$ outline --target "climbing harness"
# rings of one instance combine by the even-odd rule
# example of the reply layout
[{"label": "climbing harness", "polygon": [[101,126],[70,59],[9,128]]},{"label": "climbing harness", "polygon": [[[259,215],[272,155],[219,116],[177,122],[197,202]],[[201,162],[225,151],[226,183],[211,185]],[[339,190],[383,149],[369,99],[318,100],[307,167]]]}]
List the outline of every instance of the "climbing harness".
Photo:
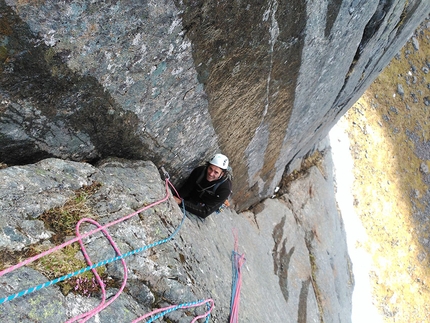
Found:
[{"label": "climbing harness", "polygon": [[241,280],[242,274],[241,269],[245,261],[245,257],[244,254],[239,254],[238,249],[238,235],[237,230],[233,230],[233,233],[235,241],[234,249],[232,252],[232,269],[233,273],[232,286],[231,297],[230,314],[230,318],[229,323],[238,323],[239,306],[240,300]]},{"label": "climbing harness", "polygon": [[[75,276],[91,270],[102,290],[102,301],[97,307],[85,313],[69,319],[66,323],[74,322],[81,319],[81,323],[86,321],[110,305],[122,292],[125,287],[127,280],[127,267],[124,258],[165,243],[171,240],[179,231],[185,219],[185,209],[183,206],[183,216],[180,223],[171,235],[166,238],[134,250],[122,254],[110,235],[106,229],[113,225],[126,220],[169,199],[169,185],[179,197],[179,195],[174,187],[170,182],[170,175],[161,167],[165,180],[165,185],[166,193],[165,197],[153,203],[146,206],[141,209],[115,221],[102,226],[93,219],[84,218],[79,221],[76,227],[76,237],[62,244],[28,259],[16,265],[0,271],[0,277],[32,262],[45,256],[61,249],[75,242],[79,242],[83,254],[88,266],[72,273],[63,276],[9,296],[0,299],[0,304],[7,302],[19,297],[26,295]],[[83,239],[101,231],[111,244],[117,256],[110,259],[104,260],[93,265],[83,243]],[[96,268],[118,260],[121,260],[124,272],[124,278],[121,286],[117,293],[106,302],[106,293],[104,283],[95,269]],[[192,322],[194,322],[198,319],[206,317],[206,322],[209,322],[210,315],[213,308],[214,302],[211,298],[191,303],[186,303],[155,310],[139,318],[132,322],[137,322],[155,314],[160,313],[145,323],[148,323],[166,314],[178,309],[200,306],[206,304],[208,309],[205,314],[195,317]],[[80,234],[80,225],[85,222],[90,223],[98,227],[84,234]]]}]

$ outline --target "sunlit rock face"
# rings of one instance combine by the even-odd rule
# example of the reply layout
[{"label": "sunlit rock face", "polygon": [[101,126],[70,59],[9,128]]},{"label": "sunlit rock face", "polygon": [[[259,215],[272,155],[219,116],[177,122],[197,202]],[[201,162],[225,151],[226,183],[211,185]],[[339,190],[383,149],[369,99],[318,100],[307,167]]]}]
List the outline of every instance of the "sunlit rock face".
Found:
[{"label": "sunlit rock face", "polygon": [[[232,251],[234,247],[245,259],[238,282],[240,295],[240,322],[316,322],[351,323],[353,280],[342,218],[338,212],[334,193],[335,185],[331,156],[328,152],[319,166],[310,168],[307,175],[291,183],[291,192],[273,199],[267,199],[250,210],[239,214],[228,208],[203,220],[189,214],[185,218],[178,206],[167,199],[165,186],[153,162],[112,158],[104,159],[94,166],[87,163],[48,158],[37,163],[0,169],[0,302],[0,322],[32,322],[55,323],[76,320],[76,316],[95,309],[102,299],[100,288],[94,284],[91,291],[74,279],[65,280],[65,285],[55,284],[36,289],[13,299],[14,295],[48,281],[87,267],[79,248],[63,249],[64,245],[76,239],[79,231],[87,254],[93,264],[102,264],[103,280],[110,282],[106,288],[109,305],[87,322],[131,322],[155,309],[211,298],[216,302],[210,318],[210,323],[224,323],[230,321],[233,280],[232,265]],[[193,310],[168,313],[164,322],[178,323],[191,322],[197,314]],[[57,253],[42,257],[40,264],[30,263],[29,252],[54,248],[60,249]],[[76,231],[73,221],[78,215],[86,218],[78,222],[76,234],[72,234],[66,230]],[[112,260],[119,252],[124,256],[125,264]],[[104,233],[94,231],[98,224],[105,228]],[[118,286],[123,284],[126,288],[121,292]],[[206,311],[203,306],[198,313]],[[25,258],[28,265],[22,266]],[[7,265],[19,265],[13,268]]]},{"label": "sunlit rock face", "polygon": [[25,164],[49,157],[92,162],[108,156],[150,160],[160,167],[164,164],[178,184],[198,163],[209,159],[214,152],[221,151],[230,157],[235,176],[233,197],[236,209],[242,210],[272,194],[287,166],[311,151],[397,52],[430,10],[429,1],[384,0],[378,1],[321,1],[313,2],[280,0],[218,1],[192,0],[174,1],[40,1],[0,0],[0,161],[9,164]]}]

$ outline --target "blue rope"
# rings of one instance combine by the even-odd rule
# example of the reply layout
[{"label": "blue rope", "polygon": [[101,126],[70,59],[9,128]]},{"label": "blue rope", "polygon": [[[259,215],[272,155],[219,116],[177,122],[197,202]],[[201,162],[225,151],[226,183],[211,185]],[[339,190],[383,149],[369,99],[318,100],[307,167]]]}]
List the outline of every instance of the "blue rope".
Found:
[{"label": "blue rope", "polygon": [[232,253],[232,278],[231,301],[230,306],[230,312],[232,312],[236,293],[238,278],[238,270],[237,261],[236,257],[241,255],[237,253],[237,252],[233,250]]},{"label": "blue rope", "polygon": [[123,254],[110,259],[104,260],[92,265],[69,274],[60,277],[50,281],[22,291],[4,298],[0,298],[0,304],[10,301],[16,298],[18,298],[52,285],[63,281],[93,269],[127,257],[138,253],[167,242],[171,240],[177,234],[181,227],[183,223],[186,216],[185,209],[183,206],[183,217],[180,224],[170,236],[166,238],[153,243],[142,247]]},{"label": "blue rope", "polygon": [[[201,300],[193,302],[180,304],[174,307],[164,311],[156,315],[149,319],[146,323],[150,323],[159,318],[160,318],[165,315],[178,309],[180,309],[186,307],[191,307],[195,305],[203,302],[205,300]],[[209,311],[211,307],[209,301],[204,302],[206,303],[208,311]],[[208,323],[210,318],[210,313],[209,313],[206,318],[205,323]]]}]

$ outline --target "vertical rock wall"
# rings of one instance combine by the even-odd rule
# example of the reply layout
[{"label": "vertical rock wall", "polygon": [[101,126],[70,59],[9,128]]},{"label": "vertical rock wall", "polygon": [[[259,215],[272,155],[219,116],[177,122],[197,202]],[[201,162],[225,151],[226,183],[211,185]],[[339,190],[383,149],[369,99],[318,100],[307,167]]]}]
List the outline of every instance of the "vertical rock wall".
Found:
[{"label": "vertical rock wall", "polygon": [[237,182],[235,201],[243,208],[271,194],[279,181],[286,165],[308,153],[361,94],[404,43],[417,25],[430,10],[430,5],[421,2],[389,1],[372,2],[360,1],[273,1],[256,1],[214,2],[208,1],[184,1],[183,23],[193,44],[193,53],[200,81],[204,83],[209,101],[209,110],[221,145],[232,158]]},{"label": "vertical rock wall", "polygon": [[160,166],[166,163],[172,168],[180,168],[216,151],[217,144],[202,85],[197,82],[191,52],[191,42],[184,36],[178,10],[171,1],[109,1],[105,2],[83,1],[60,2],[56,1],[31,2],[23,1],[0,1],[2,13],[1,24],[5,29],[2,39],[4,53],[1,78],[1,114],[0,131],[3,142],[0,159],[9,164],[31,162],[40,159],[39,155],[60,157],[65,159],[94,161],[107,156],[150,159]]},{"label": "vertical rock wall", "polygon": [[272,194],[287,166],[306,155],[359,96],[405,42],[414,29],[430,10],[430,5],[427,1],[383,0],[378,2],[360,1],[239,0],[235,1],[180,0],[112,1],[99,2],[86,0],[60,1],[34,1],[0,0],[0,161],[9,164],[25,164],[50,156],[66,159],[93,161],[109,156],[151,160],[158,166],[166,166],[178,183],[198,164],[220,150],[230,157],[235,177],[234,198],[236,209],[243,210]]}]

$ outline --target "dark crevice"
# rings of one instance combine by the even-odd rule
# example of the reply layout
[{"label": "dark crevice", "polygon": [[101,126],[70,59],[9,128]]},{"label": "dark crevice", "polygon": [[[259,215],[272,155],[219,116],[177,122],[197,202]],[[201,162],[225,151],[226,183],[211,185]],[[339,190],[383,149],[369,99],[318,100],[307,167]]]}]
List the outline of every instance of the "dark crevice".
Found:
[{"label": "dark crevice", "polygon": [[311,279],[307,279],[309,280],[302,281],[302,286],[300,292],[299,298],[298,315],[297,323],[307,323],[307,303],[308,299],[309,287],[311,283]]},{"label": "dark crevice", "polygon": [[[382,0],[379,4],[374,14],[366,26],[363,35],[362,40],[358,48],[353,61],[351,65],[343,86],[334,102],[337,102],[347,84],[349,77],[354,71],[354,69],[361,55],[367,44],[381,26],[382,22],[386,16],[387,12],[391,9],[394,1],[392,0]],[[403,10],[400,16],[399,21],[393,30],[395,30],[398,35],[402,25],[405,25],[405,22],[412,18],[420,4],[419,0],[412,3],[407,2],[404,6]],[[372,64],[374,58],[370,56],[369,60],[363,68],[362,76],[355,87],[354,91],[355,93],[366,79],[366,76],[378,74],[382,71],[382,67],[378,67],[378,71],[369,70],[369,68]],[[349,100],[337,104],[337,110],[336,116],[341,112],[348,102]],[[378,61],[372,65],[377,66],[383,55],[378,55]],[[392,37],[394,43],[397,37]],[[387,44],[386,47],[389,48],[391,44]]]},{"label": "dark crevice", "polygon": [[279,261],[279,270],[277,274],[279,279],[279,283],[281,290],[281,291],[286,302],[288,302],[289,298],[288,281],[288,275],[289,267],[292,256],[293,255],[295,251],[295,247],[292,247],[287,253],[286,246],[287,240],[284,240],[282,246],[278,261]]},{"label": "dark crevice", "polygon": [[387,13],[393,5],[394,0],[381,0],[378,5],[373,15],[367,24],[364,30],[362,38],[355,55],[354,60],[358,60],[370,39],[374,36],[379,29]]},{"label": "dark crevice", "polygon": [[[357,48],[355,55],[348,72],[345,78],[344,84],[337,97],[334,102],[338,102],[338,100],[346,85],[350,76],[354,71],[354,69],[366,46],[370,40],[376,33],[380,27],[387,13],[393,4],[393,0],[381,0],[378,5],[373,15],[369,21],[364,29],[360,44]],[[337,105],[340,111],[345,106],[346,102]]]},{"label": "dark crevice", "polygon": [[309,260],[311,268],[311,274],[310,278],[317,303],[319,311],[319,315],[320,321],[322,323],[324,322],[324,308],[323,303],[321,299],[321,292],[317,283],[316,279],[317,269],[318,271],[317,264],[317,260],[313,251],[313,247],[312,245],[315,238],[315,233],[312,231],[307,231],[305,234],[305,243],[308,250],[309,256]]},{"label": "dark crevice", "polygon": [[[344,83],[336,98],[333,102],[338,102],[348,82],[350,75],[352,75],[359,59],[369,41],[376,33],[380,27],[387,13],[393,4],[393,0],[381,0],[378,5],[373,15],[369,21],[364,29],[360,44],[357,48],[355,55],[345,79]],[[337,107],[337,111],[336,115],[340,113],[346,105],[349,100],[348,98],[345,102],[338,103],[336,106]],[[364,69],[365,71],[372,61],[371,57],[369,61]],[[361,80],[365,79],[363,74]],[[356,87],[357,88],[361,82],[359,82]],[[367,74],[370,73],[366,70]]]},{"label": "dark crevice", "polygon": [[[273,231],[273,237],[275,244],[273,250],[274,269],[274,273],[278,276],[280,288],[284,298],[287,303],[289,299],[288,280],[288,273],[290,265],[291,258],[295,251],[295,247],[292,247],[288,252],[286,247],[287,239],[283,239],[285,220],[286,222],[286,217],[284,216],[281,221],[281,222],[276,225]],[[282,245],[279,251],[279,246]]]},{"label": "dark crevice", "polygon": [[404,26],[405,21],[408,21],[415,15],[418,8],[420,4],[420,1],[416,1],[411,4],[409,1],[407,1],[400,16],[400,18],[398,24],[396,25],[396,29],[398,29],[402,27],[403,24]]},{"label": "dark crevice", "polygon": [[284,216],[281,221],[281,222],[276,225],[274,227],[272,236],[275,244],[273,250],[274,269],[274,273],[277,274],[279,268],[278,267],[278,247],[281,242],[283,235],[284,231],[283,230],[284,224],[285,226],[286,217]]},{"label": "dark crevice", "polygon": [[327,10],[327,14],[325,30],[325,36],[327,39],[330,35],[333,27],[338,15],[343,2],[342,0],[330,0],[328,1]]}]

